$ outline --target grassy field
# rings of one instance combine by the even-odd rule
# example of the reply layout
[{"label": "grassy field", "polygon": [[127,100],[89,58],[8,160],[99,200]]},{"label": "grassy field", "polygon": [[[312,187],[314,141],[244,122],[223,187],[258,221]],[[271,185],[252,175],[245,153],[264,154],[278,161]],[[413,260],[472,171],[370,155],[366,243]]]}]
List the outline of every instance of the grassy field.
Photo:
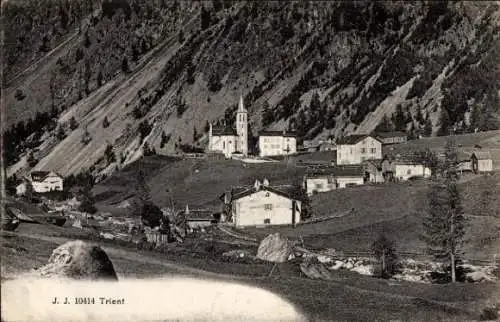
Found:
[{"label": "grassy field", "polygon": [[[417,284],[408,282],[391,283],[387,281],[359,275],[352,272],[336,271],[333,281],[310,280],[301,276],[297,261],[293,261],[277,266],[272,276],[267,276],[273,264],[258,261],[246,260],[224,260],[220,254],[230,246],[217,244],[209,251],[210,242],[188,240],[185,244],[169,246],[163,253],[132,249],[107,243],[101,243],[111,259],[120,278],[187,275],[203,279],[207,278],[261,287],[281,296],[291,302],[310,319],[333,320],[411,320],[426,321],[478,319],[481,311],[498,290],[498,285],[493,283],[444,285]],[[66,238],[50,237],[60,234],[62,228],[48,225],[23,224],[19,229],[18,235],[14,234],[10,236],[1,235],[2,276],[10,276],[45,264],[52,250]],[[69,237],[74,231],[68,229],[65,234]],[[39,235],[46,236],[40,240]]]},{"label": "grassy field", "polygon": [[[129,167],[113,175],[95,187],[94,192],[98,199],[104,199],[99,203],[106,205],[121,201],[133,194],[138,171],[142,169],[145,174],[151,193],[152,199],[161,206],[169,206],[171,196],[177,208],[184,208],[188,203],[190,208],[205,207],[216,209],[220,208],[219,196],[225,191],[233,186],[244,185],[251,185],[257,179],[267,178],[273,184],[282,184],[291,183],[302,176],[304,169],[297,168],[280,163],[247,164],[234,160],[197,160],[193,159],[179,160],[158,156],[144,158]],[[105,194],[107,198],[101,198],[100,194]]]},{"label": "grassy field", "polygon": [[[352,213],[340,218],[334,218],[327,221],[300,225],[295,228],[289,226],[285,227],[250,228],[238,229],[238,231],[251,236],[262,238],[273,232],[279,232],[290,238],[295,239],[302,237],[307,247],[314,248],[332,248],[348,252],[368,252],[373,241],[382,233],[395,241],[398,251],[406,253],[424,253],[425,245],[420,238],[423,216],[428,209],[427,204],[427,197],[428,185],[425,181],[411,184],[397,184],[369,185],[338,190],[319,194],[312,197],[312,206],[315,215],[319,216],[340,214],[354,208]],[[466,252],[465,257],[470,259],[487,260],[500,249],[500,216],[469,216],[467,242],[464,248]],[[498,186],[500,175],[488,177],[479,177],[460,185],[465,213],[470,215],[478,206],[478,199],[482,192]],[[498,193],[493,192],[491,208],[500,209],[500,202]]]}]

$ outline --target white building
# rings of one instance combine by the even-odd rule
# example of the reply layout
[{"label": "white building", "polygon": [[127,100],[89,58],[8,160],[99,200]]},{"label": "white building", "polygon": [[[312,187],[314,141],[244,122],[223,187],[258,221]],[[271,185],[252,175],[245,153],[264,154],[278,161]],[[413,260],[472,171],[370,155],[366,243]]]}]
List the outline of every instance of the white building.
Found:
[{"label": "white building", "polygon": [[393,175],[395,179],[401,181],[405,181],[411,178],[420,177],[425,178],[429,178],[431,175],[431,171],[429,168],[418,162],[413,161],[409,160],[394,160],[391,164]]},{"label": "white building", "polygon": [[220,127],[213,127],[210,122],[208,150],[214,152],[218,152],[222,153],[229,158],[234,153],[241,153],[246,156],[248,153],[248,113],[243,104],[243,97],[240,95],[239,105],[236,114],[236,128],[228,128],[224,126]]},{"label": "white building", "polygon": [[363,161],[373,159],[382,159],[382,142],[375,138],[369,135],[351,135],[342,139],[337,142],[337,165],[348,164],[361,164]]},{"label": "white building", "polygon": [[324,192],[344,188],[351,186],[362,185],[364,184],[364,178],[363,167],[359,165],[351,165],[353,166],[327,167],[328,168],[310,170],[304,175],[303,186],[309,196],[319,192]]},{"label": "white building", "polygon": [[293,186],[270,186],[267,180],[262,183],[257,180],[253,187],[241,188],[234,189],[230,192],[228,198],[225,194],[225,202],[230,204],[231,212],[231,216],[230,220],[236,227],[255,226],[278,225],[295,225],[301,221],[301,214],[302,204],[300,198],[295,195]]},{"label": "white building", "polygon": [[261,131],[259,134],[259,155],[262,157],[269,156],[273,156],[295,154],[297,151],[297,143],[296,134],[292,132],[282,131]]},{"label": "white building", "polygon": [[21,195],[25,194],[27,189],[27,183],[31,184],[33,191],[39,193],[43,193],[53,191],[62,191],[64,178],[60,175],[53,171],[33,171],[24,179],[27,180],[16,187],[16,194]]}]

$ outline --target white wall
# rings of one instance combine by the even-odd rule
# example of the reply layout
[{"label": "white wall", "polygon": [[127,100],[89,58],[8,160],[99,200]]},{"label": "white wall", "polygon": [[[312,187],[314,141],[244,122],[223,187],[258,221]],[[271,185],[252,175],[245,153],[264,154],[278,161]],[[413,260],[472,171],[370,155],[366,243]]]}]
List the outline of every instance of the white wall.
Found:
[{"label": "white wall", "polygon": [[[241,198],[234,201],[233,220],[236,226],[249,226],[272,225],[279,225],[292,224],[292,200],[285,197],[265,190],[262,190]],[[300,223],[300,212],[296,211],[296,223]],[[273,208],[270,210],[265,209],[267,204]],[[297,201],[298,208],[301,209],[301,205],[300,201]],[[270,223],[266,224],[264,223],[266,219],[270,219]]]},{"label": "white wall", "polygon": [[382,159],[382,146],[381,142],[371,137],[366,137],[366,138],[354,145],[337,145],[337,164],[361,164],[364,160],[377,159]]},{"label": "white wall", "polygon": [[417,165],[403,164],[396,164],[394,167],[394,171],[395,179],[404,181],[409,179],[411,177],[420,176],[425,178],[430,177],[431,173],[430,169],[422,165],[416,164]]},{"label": "white wall", "polygon": [[[296,153],[296,137],[270,136],[259,136],[259,153],[261,157],[266,156],[272,156],[281,155],[292,154]],[[284,151],[289,147],[289,151]]]},{"label": "white wall", "polygon": [[41,193],[52,191],[62,191],[63,189],[63,179],[57,176],[48,176],[43,182],[32,181],[33,190],[36,192]]},{"label": "white wall", "polygon": [[[364,185],[364,180],[362,176],[359,177],[335,177],[335,179],[329,181],[327,177],[308,178],[304,179],[306,180],[307,189],[306,190],[308,195],[312,195],[315,191],[320,192],[324,192],[331,191],[336,189],[345,188],[349,184]],[[337,181],[338,187],[336,185],[335,180]]]},{"label": "white wall", "polygon": [[230,157],[232,153],[236,152],[236,143],[237,137],[235,136],[227,135],[223,135],[221,136],[212,136],[212,139],[210,143],[210,147],[209,150],[223,152],[226,157]]},{"label": "white wall", "polygon": [[493,170],[492,161],[491,159],[487,160],[478,160],[478,171],[481,172],[488,172]]}]

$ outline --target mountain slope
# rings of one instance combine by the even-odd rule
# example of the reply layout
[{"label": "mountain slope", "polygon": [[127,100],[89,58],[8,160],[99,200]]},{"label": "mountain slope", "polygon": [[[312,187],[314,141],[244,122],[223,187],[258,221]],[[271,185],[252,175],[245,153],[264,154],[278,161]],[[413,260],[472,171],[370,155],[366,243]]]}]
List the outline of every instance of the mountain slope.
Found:
[{"label": "mountain slope", "polygon": [[[69,62],[82,55],[74,67],[66,66],[51,71],[65,94],[45,105],[44,110],[50,110],[52,104],[61,108],[52,114],[58,121],[41,129],[35,137],[46,138],[44,143],[33,138],[13,149],[10,173],[25,169],[26,160],[37,169],[52,168],[66,175],[90,168],[95,172],[104,174],[133,161],[145,152],[169,153],[183,149],[203,149],[207,122],[225,119],[230,125],[239,94],[243,95],[251,117],[251,130],[294,128],[302,139],[370,132],[380,127],[407,131],[411,136],[447,134],[451,130],[461,132],[498,129],[500,47],[499,34],[500,9],[496,2],[431,2],[405,3],[362,1],[352,2],[230,2],[192,3],[162,2],[143,10],[141,0],[109,0],[95,3],[91,18],[82,20],[79,45],[69,49]],[[79,128],[68,129],[72,115],[79,124]],[[99,60],[101,68],[88,68],[91,60]],[[15,93],[23,84],[7,89]],[[110,151],[103,157],[108,145],[112,147],[113,158]],[[106,35],[101,31],[112,26],[111,31]],[[154,35],[155,40],[146,41],[148,35]],[[109,3],[113,4],[117,9],[109,10]],[[39,151],[29,152],[34,146]]]}]

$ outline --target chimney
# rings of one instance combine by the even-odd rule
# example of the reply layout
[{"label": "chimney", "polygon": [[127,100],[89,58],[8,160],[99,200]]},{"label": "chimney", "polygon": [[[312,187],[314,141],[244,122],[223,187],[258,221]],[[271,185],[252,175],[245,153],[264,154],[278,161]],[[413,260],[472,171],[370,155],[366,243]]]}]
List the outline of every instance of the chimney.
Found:
[{"label": "chimney", "polygon": [[259,191],[260,190],[261,182],[257,179],[254,184],[254,187],[256,191]]},{"label": "chimney", "polygon": [[262,185],[265,186],[269,186],[269,180],[266,178],[264,178]]}]

